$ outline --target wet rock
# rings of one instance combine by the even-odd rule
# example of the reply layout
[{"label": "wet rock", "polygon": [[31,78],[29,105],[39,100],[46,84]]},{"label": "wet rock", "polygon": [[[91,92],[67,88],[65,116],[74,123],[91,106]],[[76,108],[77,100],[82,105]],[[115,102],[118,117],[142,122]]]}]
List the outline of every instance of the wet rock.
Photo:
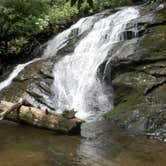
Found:
[{"label": "wet rock", "polygon": [[78,36],[79,30],[80,29],[77,28],[73,29],[69,35],[70,38],[74,38]]},{"label": "wet rock", "polygon": [[76,111],[72,110],[65,110],[65,112],[64,110],[62,114],[63,116],[64,117],[68,119],[72,119],[75,118]]},{"label": "wet rock", "polygon": [[29,65],[15,78],[10,86],[2,91],[0,94],[0,99],[2,100],[6,100],[10,101],[15,102],[20,98],[24,98],[25,99],[31,104],[36,107],[41,108],[47,108],[53,110],[53,104],[51,101],[52,96],[51,91],[51,86],[53,82],[52,70],[54,66],[55,58],[50,58],[46,59],[42,59],[33,63]]},{"label": "wet rock", "polygon": [[146,135],[150,138],[159,139],[157,140],[164,141],[166,138],[166,95],[166,52],[166,27],[165,22],[166,14],[165,9],[159,10],[158,9],[156,13],[156,8],[151,9],[151,11],[145,9],[141,17],[137,19],[138,23],[137,22],[138,27],[144,31],[142,37],[137,38],[137,42],[133,43],[133,47],[132,51],[125,51],[129,49],[128,45],[124,46],[124,48],[115,56],[113,55],[110,59],[107,68],[111,68],[109,76],[111,75],[111,79],[114,90],[115,96],[115,106],[113,111],[106,114],[106,118],[110,120],[115,124],[133,133]]}]

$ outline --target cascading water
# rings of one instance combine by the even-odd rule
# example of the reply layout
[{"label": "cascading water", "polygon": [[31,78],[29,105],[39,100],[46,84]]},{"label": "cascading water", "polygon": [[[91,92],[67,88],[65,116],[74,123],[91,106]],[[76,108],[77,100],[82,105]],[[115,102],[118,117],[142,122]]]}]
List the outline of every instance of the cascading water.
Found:
[{"label": "cascading water", "polygon": [[72,35],[70,38],[70,36],[74,30],[78,31],[78,36],[83,34],[85,32],[91,29],[94,23],[98,18],[97,16],[95,17],[96,16],[92,16],[84,18],[81,19],[75,24],[68,29],[56,36],[55,37],[54,39],[48,42],[48,46],[47,47],[44,51],[43,57],[48,58],[46,57],[51,57],[56,55],[58,51],[59,50],[66,46],[69,42],[72,37]]},{"label": "cascading water", "polygon": [[80,35],[91,28],[93,25],[93,24],[97,18],[98,17],[90,16],[92,17],[84,18],[80,19],[78,22],[65,31],[56,36],[54,39],[48,42],[48,46],[47,47],[44,51],[44,53],[41,58],[35,58],[35,59],[30,61],[26,63],[17,65],[7,79],[1,82],[0,83],[0,91],[1,91],[12,83],[13,79],[16,78],[19,73],[27,66],[38,60],[42,59],[43,58],[48,58],[56,55],[57,51],[66,46],[68,43],[70,39],[70,35],[72,32],[74,30],[78,28],[80,29],[79,35]]},{"label": "cascading water", "polygon": [[57,63],[55,65],[53,73],[54,73],[54,81],[52,89],[54,93],[54,98],[55,108],[58,108],[60,110],[69,110],[73,109],[79,112],[76,115],[77,117],[82,118],[90,117],[95,114],[99,115],[104,112],[112,110],[112,105],[109,98],[106,94],[102,81],[97,77],[97,70],[102,62],[104,61],[107,56],[108,52],[113,46],[116,43],[120,41],[121,37],[120,38],[121,33],[125,30],[126,26],[131,20],[136,18],[139,14],[138,10],[134,8],[127,8],[112,15],[105,18],[100,19],[96,22],[91,30],[80,42],[76,47],[73,54],[66,56]]},{"label": "cascading water", "polygon": [[34,59],[26,63],[17,65],[7,79],[1,82],[0,83],[0,91],[4,89],[5,88],[10,85],[13,80],[25,67],[34,62],[38,60],[39,60],[39,58],[35,58],[37,59]]},{"label": "cascading water", "polygon": [[[61,33],[48,42],[48,46],[44,51],[44,53],[41,58],[47,58],[52,57],[57,55],[59,50],[63,49],[75,36],[70,35],[74,32],[76,32],[76,37],[80,37],[75,48],[73,52],[63,57],[55,64],[53,72],[54,77],[54,81],[52,87],[53,98],[53,102],[55,109],[60,111],[67,110],[74,110],[78,111],[76,115],[78,117],[84,119],[88,117],[99,117],[104,112],[112,110],[112,105],[111,92],[108,93],[103,81],[97,75],[97,71],[99,67],[107,57],[108,53],[114,46],[114,44],[122,40],[121,35],[130,21],[138,17],[139,13],[137,9],[133,7],[128,7],[130,8],[125,8],[109,16],[105,13],[83,18],[67,30]],[[16,67],[6,80],[0,83],[0,91],[9,85],[16,76],[27,66],[35,61],[36,59],[27,63],[19,65]]]}]

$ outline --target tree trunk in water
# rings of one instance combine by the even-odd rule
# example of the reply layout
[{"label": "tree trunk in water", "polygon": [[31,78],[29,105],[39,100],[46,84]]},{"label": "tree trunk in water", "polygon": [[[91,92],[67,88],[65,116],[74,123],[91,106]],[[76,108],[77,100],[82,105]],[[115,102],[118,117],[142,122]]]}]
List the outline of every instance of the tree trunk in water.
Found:
[{"label": "tree trunk in water", "polygon": [[62,114],[58,114],[53,111],[43,111],[39,109],[33,107],[21,105],[23,104],[19,102],[17,103],[13,103],[5,101],[1,101],[0,104],[0,113],[1,119],[5,119],[10,121],[26,123],[27,124],[32,125],[36,127],[43,128],[55,131],[60,133],[69,134],[79,134],[80,132],[80,127],[82,122],[84,122],[74,117],[70,118],[68,118]]}]

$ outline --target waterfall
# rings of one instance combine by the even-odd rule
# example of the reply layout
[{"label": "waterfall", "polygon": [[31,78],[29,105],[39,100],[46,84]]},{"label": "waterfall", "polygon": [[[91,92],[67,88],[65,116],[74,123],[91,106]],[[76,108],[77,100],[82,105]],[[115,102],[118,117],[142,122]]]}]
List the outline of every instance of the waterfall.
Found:
[{"label": "waterfall", "polygon": [[0,83],[0,91],[10,85],[13,79],[27,66],[39,59],[46,59],[58,55],[58,51],[68,45],[71,40],[76,37],[80,39],[76,42],[75,47],[73,52],[69,54],[64,56],[57,62],[55,64],[53,71],[54,80],[51,89],[53,94],[52,101],[54,105],[55,110],[60,111],[73,109],[77,112],[76,116],[83,119],[87,118],[96,117],[100,117],[103,112],[111,111],[112,105],[111,92],[107,92],[108,90],[105,85],[103,80],[97,76],[97,71],[100,65],[103,63],[107,56],[109,51],[114,47],[114,44],[125,39],[121,36],[127,26],[131,21],[139,16],[139,11],[134,7],[129,7],[121,10],[113,14],[109,15],[103,12],[89,17],[82,18],[75,24],[68,29],[57,35],[52,40],[48,41],[47,46],[41,58],[35,59],[24,64],[18,64],[13,71],[6,80]]},{"label": "waterfall", "polygon": [[79,36],[83,34],[85,32],[91,29],[94,23],[98,18],[98,17],[94,15],[95,16],[86,17],[81,19],[75,24],[68,29],[64,31],[58,35],[53,38],[53,39],[48,42],[48,46],[47,47],[44,51],[43,57],[48,58],[46,57],[51,57],[56,55],[58,50],[59,50],[67,45],[72,37],[76,37],[71,35],[72,33],[72,32],[76,31],[78,33],[77,36]]},{"label": "waterfall", "polygon": [[71,39],[70,35],[75,29],[79,29],[79,34],[77,35],[81,35],[82,34],[91,28],[96,20],[99,18],[94,16],[96,15],[88,17],[86,17],[81,19],[75,24],[68,29],[59,34],[53,38],[53,40],[48,41],[47,48],[45,49],[43,54],[41,58],[35,58],[35,59],[30,61],[26,63],[17,65],[12,72],[8,77],[7,79],[1,82],[0,83],[0,91],[7,87],[12,83],[13,79],[17,77],[20,72],[27,66],[38,60],[42,59],[43,58],[48,58],[56,55],[57,51],[66,46],[70,40]]},{"label": "waterfall", "polygon": [[97,70],[102,63],[106,58],[109,51],[113,46],[113,45],[121,40],[121,35],[124,30],[129,22],[133,19],[137,18],[139,14],[138,10],[134,8],[127,8],[109,16],[102,18],[95,22],[92,28],[89,32],[79,43],[75,48],[73,53],[64,57],[57,63],[56,63],[53,71],[54,77],[54,82],[52,88],[54,95],[54,101],[55,107],[61,111],[66,110],[74,110],[78,111],[76,115],[78,117],[84,119],[88,117],[93,117],[93,115],[99,115],[104,112],[109,111],[112,109],[111,99],[106,95],[106,91],[103,83],[97,76]]},{"label": "waterfall", "polygon": [[8,77],[7,79],[1,82],[0,83],[0,91],[4,89],[5,88],[10,85],[14,78],[16,78],[19,73],[27,66],[36,61],[40,59],[39,58],[35,58],[37,59],[34,59],[26,63],[17,65]]}]

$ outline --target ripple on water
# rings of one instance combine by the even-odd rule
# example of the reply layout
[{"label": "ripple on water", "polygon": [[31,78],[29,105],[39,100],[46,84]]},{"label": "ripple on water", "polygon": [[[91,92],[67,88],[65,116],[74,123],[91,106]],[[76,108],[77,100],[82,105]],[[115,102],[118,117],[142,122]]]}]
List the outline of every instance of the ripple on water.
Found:
[{"label": "ripple on water", "polygon": [[[126,134],[122,132],[117,132],[110,128],[110,124],[105,122],[98,122],[89,124],[85,124],[84,130],[84,137],[74,136],[67,136],[57,135],[52,132],[44,130],[36,129],[23,125],[5,122],[0,122],[0,166],[56,166],[114,166],[158,166],[165,166],[166,160],[165,156],[166,152],[166,144],[138,137],[132,137],[126,136]],[[95,134],[91,135],[87,132],[92,132]]]}]

